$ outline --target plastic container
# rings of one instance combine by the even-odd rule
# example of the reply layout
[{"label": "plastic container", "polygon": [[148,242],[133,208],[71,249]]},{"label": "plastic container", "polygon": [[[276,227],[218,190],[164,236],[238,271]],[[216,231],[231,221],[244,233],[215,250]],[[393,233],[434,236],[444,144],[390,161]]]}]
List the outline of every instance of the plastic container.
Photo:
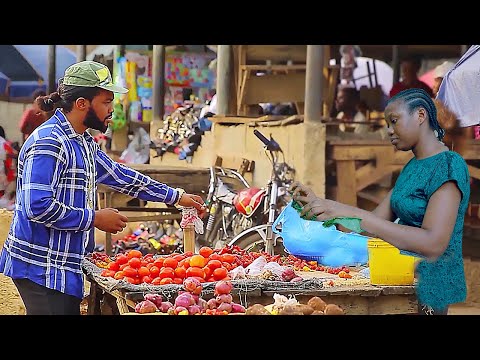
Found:
[{"label": "plastic container", "polygon": [[415,263],[418,258],[412,256],[399,254],[401,250],[380,239],[374,238],[370,238],[367,245],[368,249],[370,274],[370,281],[372,285],[412,285],[414,282],[414,275]]}]

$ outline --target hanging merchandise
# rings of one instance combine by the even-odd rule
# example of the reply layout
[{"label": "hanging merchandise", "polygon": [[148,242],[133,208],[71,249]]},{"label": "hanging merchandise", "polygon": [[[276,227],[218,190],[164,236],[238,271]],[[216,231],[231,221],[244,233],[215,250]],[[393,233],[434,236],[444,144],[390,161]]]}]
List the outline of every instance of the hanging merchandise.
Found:
[{"label": "hanging merchandise", "polygon": [[123,110],[123,106],[120,99],[119,98],[115,98],[114,103],[114,111],[112,117],[112,122],[110,126],[113,131],[117,131],[123,129],[126,125],[127,120],[126,117],[125,111]]}]

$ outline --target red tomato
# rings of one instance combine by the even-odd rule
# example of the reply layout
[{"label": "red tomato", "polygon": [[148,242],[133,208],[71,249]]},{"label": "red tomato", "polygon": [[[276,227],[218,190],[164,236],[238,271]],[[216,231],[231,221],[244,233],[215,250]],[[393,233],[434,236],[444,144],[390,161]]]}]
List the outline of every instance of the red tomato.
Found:
[{"label": "red tomato", "polygon": [[222,266],[222,262],[218,260],[210,260],[207,264],[206,266],[210,268],[213,272],[213,270]]},{"label": "red tomato", "polygon": [[189,263],[191,268],[192,267],[198,267],[202,268],[205,266],[206,262],[206,260],[202,255],[196,254],[191,257]]},{"label": "red tomato", "polygon": [[173,279],[173,283],[176,284],[181,284],[183,283],[183,279],[176,277]]},{"label": "red tomato", "polygon": [[167,267],[165,267],[160,270],[159,276],[161,279],[168,278],[172,279],[175,277],[175,273],[173,268]]},{"label": "red tomato", "polygon": [[147,267],[143,266],[138,269],[138,275],[142,278],[146,276],[149,276],[150,275],[150,271]]},{"label": "red tomato", "polygon": [[231,254],[225,253],[226,254],[222,254],[221,257],[222,262],[226,262],[230,264],[232,264],[235,260],[236,257],[235,256]]},{"label": "red tomato", "polygon": [[163,267],[163,263],[165,259],[166,258],[161,257],[156,259],[155,259],[153,263],[153,264],[159,268],[162,268]]},{"label": "red tomato", "polygon": [[115,261],[120,265],[127,263],[129,259],[125,254],[121,254],[117,255],[117,256]]},{"label": "red tomato", "polygon": [[130,267],[132,266],[128,266],[123,269],[123,274],[124,272],[125,277],[131,277],[133,278],[137,276],[138,274],[138,270],[134,268]]},{"label": "red tomato", "polygon": [[126,262],[128,263],[121,264],[119,268],[120,271],[123,271],[125,267],[129,266],[128,261]]},{"label": "red tomato", "polygon": [[221,255],[220,255],[216,253],[212,253],[209,257],[210,260],[220,260],[220,262],[222,258]]},{"label": "red tomato", "polygon": [[213,278],[217,281],[224,279],[226,276],[227,278],[228,273],[227,269],[223,267],[219,267],[221,268],[214,269],[212,274]]},{"label": "red tomato", "polygon": [[133,250],[129,250],[127,254],[128,259],[135,258],[139,258],[139,259],[143,257],[143,255],[139,250],[131,249]]},{"label": "red tomato", "polygon": [[176,259],[172,258],[165,258],[164,263],[163,261],[163,266],[165,267],[169,267],[173,269],[177,268],[178,262]]},{"label": "red tomato", "polygon": [[177,260],[178,262],[186,258],[186,256],[181,254],[173,256],[173,259]]},{"label": "red tomato", "polygon": [[101,272],[101,276],[107,277],[111,277],[113,278],[115,276],[116,272],[112,270],[106,269],[105,269]]},{"label": "red tomato", "polygon": [[185,279],[186,277],[186,269],[182,267],[178,267],[174,269],[175,277],[176,278]]},{"label": "red tomato", "polygon": [[145,283],[146,283],[150,284],[152,281],[151,277],[149,276],[143,276],[142,278],[142,282]]},{"label": "red tomato", "polygon": [[109,263],[107,267],[109,270],[118,271],[120,267],[120,264],[118,262],[114,261],[113,261]]},{"label": "red tomato", "polygon": [[203,269],[199,267],[190,267],[186,269],[186,276],[189,277],[198,277],[204,279],[205,279],[205,273]]},{"label": "red tomato", "polygon": [[141,265],[141,260],[139,258],[133,257],[128,262],[128,263],[132,268],[136,268],[136,269],[140,268],[142,264]]},{"label": "red tomato", "polygon": [[195,254],[191,251],[187,251],[182,254],[186,257],[190,257],[194,255]]},{"label": "red tomato", "polygon": [[179,262],[177,266],[179,267],[183,267],[186,268],[190,267],[189,260],[190,262],[190,257],[188,257],[180,261]]},{"label": "red tomato", "polygon": [[212,269],[207,266],[203,267],[203,269],[205,274],[205,278],[209,278],[211,275],[213,271]]},{"label": "red tomato", "polygon": [[156,278],[159,274],[160,270],[157,266],[154,265],[150,267],[149,272],[150,270],[150,275],[152,278]]},{"label": "red tomato", "polygon": [[199,249],[199,254],[203,256],[204,258],[208,258],[213,252],[213,249],[207,246],[204,246]]},{"label": "red tomato", "polygon": [[173,283],[173,279],[168,277],[164,278],[163,277],[160,281],[160,285],[168,284],[172,284]]},{"label": "red tomato", "polygon": [[136,282],[136,280],[134,278],[125,276],[123,279],[128,282],[132,284],[135,284]]},{"label": "red tomato", "polygon": [[158,277],[156,277],[152,280],[151,284],[154,285],[161,285],[160,283],[162,279]]}]

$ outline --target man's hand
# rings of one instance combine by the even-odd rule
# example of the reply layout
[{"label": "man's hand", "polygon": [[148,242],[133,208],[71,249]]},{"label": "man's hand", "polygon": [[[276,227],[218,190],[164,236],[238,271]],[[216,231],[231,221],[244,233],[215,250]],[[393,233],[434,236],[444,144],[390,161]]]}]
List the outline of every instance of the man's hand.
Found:
[{"label": "man's hand", "polygon": [[206,206],[203,200],[200,196],[192,194],[184,193],[178,203],[179,206],[186,207],[194,207],[197,209],[199,217],[202,218],[205,216],[206,212]]},{"label": "man's hand", "polygon": [[313,190],[297,181],[291,185],[289,190],[292,194],[292,196],[293,200],[300,204],[302,206],[309,202],[314,201],[317,197]]},{"label": "man's hand", "polygon": [[126,226],[128,219],[125,215],[120,214],[118,210],[113,208],[105,208],[95,212],[94,226],[100,230],[114,234],[118,232],[123,230]]}]

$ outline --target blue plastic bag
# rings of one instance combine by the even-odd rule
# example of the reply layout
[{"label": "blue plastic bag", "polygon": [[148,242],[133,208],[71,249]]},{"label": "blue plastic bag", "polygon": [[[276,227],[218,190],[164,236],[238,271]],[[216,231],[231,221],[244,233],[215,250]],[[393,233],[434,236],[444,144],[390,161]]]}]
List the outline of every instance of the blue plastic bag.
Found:
[{"label": "blue plastic bag", "polygon": [[313,260],[325,266],[337,267],[342,266],[358,266],[368,263],[368,237],[354,233],[345,233],[337,230],[335,226],[324,227],[322,222],[302,219],[297,211],[292,206],[292,201],[282,211],[273,224],[273,232],[282,237],[285,249],[291,254],[306,260]]}]

